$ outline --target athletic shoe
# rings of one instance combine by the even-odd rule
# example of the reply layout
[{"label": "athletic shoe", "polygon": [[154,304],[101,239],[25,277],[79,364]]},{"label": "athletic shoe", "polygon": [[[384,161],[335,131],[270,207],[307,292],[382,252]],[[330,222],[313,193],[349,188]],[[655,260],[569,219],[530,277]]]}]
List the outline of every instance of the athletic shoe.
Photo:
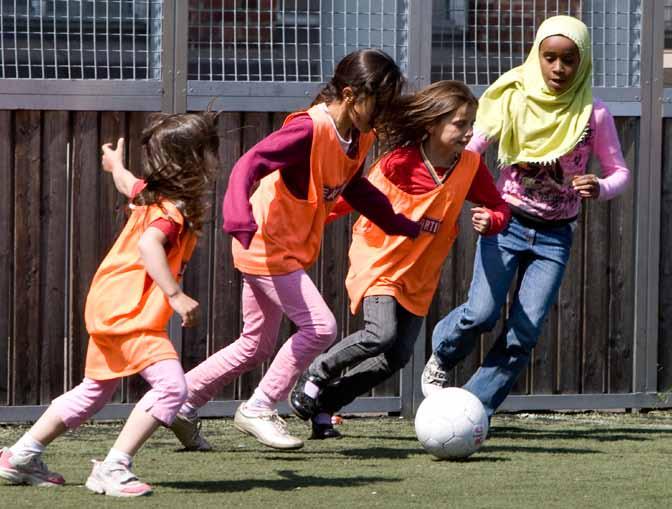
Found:
[{"label": "athletic shoe", "polygon": [[310,438],[312,440],[335,439],[340,439],[344,436],[331,424],[321,424],[317,423],[313,420],[311,420],[312,428],[312,432]]},{"label": "athletic shoe", "polygon": [[319,381],[314,377],[304,372],[297,381],[292,390],[288,399],[288,402],[290,407],[296,416],[306,421],[318,413],[318,407],[317,396],[314,398],[305,393],[305,383],[309,381],[318,386],[320,385]]},{"label": "athletic shoe", "polygon": [[92,471],[85,484],[86,488],[96,493],[117,497],[134,497],[148,495],[152,493],[152,488],[147,484],[143,483],[130,471],[129,467],[121,463],[103,462],[92,460],[93,466]]},{"label": "athletic shoe", "polygon": [[193,419],[178,413],[170,428],[187,451],[199,451],[204,452],[212,450],[212,446],[201,434],[201,421],[197,416]]},{"label": "athletic shoe", "polygon": [[41,459],[41,454],[36,454],[16,455],[8,448],[3,448],[0,452],[0,478],[4,479],[14,484],[24,484],[45,487],[49,487],[62,486],[65,482],[63,477],[58,473],[49,471],[46,464]]},{"label": "athletic shoe", "polygon": [[421,380],[421,389],[424,396],[427,397],[432,393],[449,386],[447,371],[441,366],[435,354],[432,354],[425,367],[422,373]]},{"label": "athletic shoe", "polygon": [[236,411],[234,418],[234,427],[244,433],[254,436],[259,442],[270,447],[278,449],[300,449],[304,444],[302,440],[289,434],[286,423],[278,414],[276,410],[270,411],[265,411],[258,414],[249,412],[246,407],[246,403],[242,403]]}]

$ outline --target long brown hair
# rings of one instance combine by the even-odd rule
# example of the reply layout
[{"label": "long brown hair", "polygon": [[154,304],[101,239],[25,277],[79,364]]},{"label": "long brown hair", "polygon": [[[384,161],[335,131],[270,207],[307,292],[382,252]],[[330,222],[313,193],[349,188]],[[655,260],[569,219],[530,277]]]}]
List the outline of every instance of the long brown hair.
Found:
[{"label": "long brown hair", "polygon": [[390,109],[390,104],[402,91],[405,84],[405,80],[400,69],[391,56],[379,49],[361,49],[350,53],[341,59],[335,69],[333,77],[322,89],[313,101],[312,105],[324,102],[328,104],[334,101],[343,100],[343,88],[351,87],[356,99],[368,97],[375,97],[375,105],[371,123],[373,125],[383,124]]},{"label": "long brown hair", "polygon": [[384,130],[381,134],[381,144],[385,153],[400,147],[419,144],[427,135],[429,127],[447,115],[451,115],[464,104],[468,104],[477,109],[478,101],[468,87],[462,82],[450,80],[443,80],[427,86],[415,93],[397,98],[393,106],[395,114],[388,119]]},{"label": "long brown hair", "polygon": [[143,177],[147,184],[146,188],[134,198],[133,204],[140,205],[160,204],[162,200],[168,200],[174,203],[182,213],[189,227],[196,233],[200,233],[209,204],[208,196],[215,173],[218,168],[217,154],[219,141],[216,124],[216,114],[211,112],[183,114],[156,114],[150,117],[148,125],[142,133],[141,140],[143,151]]}]

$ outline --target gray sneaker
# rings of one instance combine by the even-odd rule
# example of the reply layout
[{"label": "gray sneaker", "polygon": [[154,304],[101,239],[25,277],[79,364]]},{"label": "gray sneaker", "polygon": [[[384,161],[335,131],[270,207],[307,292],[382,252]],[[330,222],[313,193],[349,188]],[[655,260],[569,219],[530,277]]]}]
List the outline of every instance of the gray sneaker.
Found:
[{"label": "gray sneaker", "polygon": [[142,482],[130,471],[129,467],[121,463],[110,463],[93,460],[93,469],[85,484],[86,488],[96,493],[117,497],[134,497],[148,495],[152,493],[152,488],[147,484]]},{"label": "gray sneaker", "polygon": [[65,482],[62,476],[55,472],[51,472],[41,458],[41,454],[18,455],[14,455],[9,448],[3,448],[0,452],[0,478],[14,484],[25,484],[43,487],[49,487],[62,486]]},{"label": "gray sneaker", "polygon": [[304,444],[302,440],[291,435],[288,431],[285,421],[278,414],[276,410],[255,414],[249,413],[246,409],[244,402],[238,408],[235,414],[234,421],[234,427],[244,433],[254,436],[260,443],[276,449],[300,449]]},{"label": "gray sneaker", "polygon": [[450,386],[448,380],[448,373],[440,364],[435,354],[432,354],[425,367],[422,373],[421,380],[421,389],[424,396],[427,397],[431,394],[439,390]]},{"label": "gray sneaker", "polygon": [[212,446],[201,434],[201,421],[197,416],[193,419],[178,413],[170,428],[187,451],[199,451],[204,452],[212,450]]}]

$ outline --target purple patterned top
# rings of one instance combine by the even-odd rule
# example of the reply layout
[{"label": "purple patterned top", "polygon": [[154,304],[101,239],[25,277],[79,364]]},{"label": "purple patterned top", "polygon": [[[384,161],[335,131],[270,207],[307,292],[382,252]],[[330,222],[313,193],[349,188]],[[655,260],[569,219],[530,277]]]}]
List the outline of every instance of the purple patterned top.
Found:
[{"label": "purple patterned top", "polygon": [[[602,101],[594,98],[593,109],[585,135],[572,151],[561,157],[553,164],[544,165],[529,163],[501,167],[497,185],[498,189],[508,204],[542,220],[552,221],[574,218],[580,213],[581,198],[571,185],[573,177],[585,174],[592,153],[600,161],[601,171],[599,200],[608,200],[622,193],[628,184],[630,173],[624,161],[613,118]],[[483,134],[476,131],[466,149],[483,153],[492,140],[488,140]]]}]

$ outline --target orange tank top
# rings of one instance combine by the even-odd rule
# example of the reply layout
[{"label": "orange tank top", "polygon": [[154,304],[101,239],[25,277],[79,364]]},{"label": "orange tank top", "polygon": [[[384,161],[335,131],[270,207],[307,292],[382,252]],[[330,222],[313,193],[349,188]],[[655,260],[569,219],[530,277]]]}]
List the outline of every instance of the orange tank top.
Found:
[{"label": "orange tank top", "polygon": [[[363,216],[358,219],[353,227],[353,237],[349,253],[350,268],[345,282],[351,302],[351,313],[356,313],[364,297],[374,295],[391,295],[408,311],[418,316],[426,315],[437,287],[442,265],[458,233],[457,223],[462,206],[479,166],[480,155],[464,150],[457,165],[445,181],[429,192],[417,195],[406,193],[398,188],[384,176],[381,170],[386,158],[378,162],[372,169],[367,178],[387,196],[395,211],[421,223],[421,233],[416,239],[387,235],[377,226]],[[409,168],[409,171],[428,171],[423,164],[422,168]]]},{"label": "orange tank top", "polygon": [[[235,238],[232,242],[234,264],[241,272],[256,275],[281,275],[310,267],[315,261],[319,253],[326,218],[342,191],[361,167],[374,140],[374,133],[360,133],[358,154],[352,159],[347,156],[340,144],[334,124],[329,115],[319,104],[307,111],[313,122],[313,132],[310,159],[310,175],[307,200],[295,198],[286,187],[278,170],[263,178],[250,200],[258,228],[247,251]],[[287,116],[286,125],[297,113]]]},{"label": "orange tank top", "polygon": [[167,254],[169,267],[174,277],[179,281],[185,265],[191,256],[196,244],[196,235],[190,230],[185,230],[184,218],[174,204],[166,201],[159,204],[135,208],[120,235],[100,265],[94,277],[87,297],[85,309],[85,321],[90,338],[87,351],[85,374],[89,378],[100,380],[131,375],[160,360],[178,358],[166,331],[169,320],[173,312],[164,293],[155,283],[145,286],[148,278],[138,247],[140,238],[150,224],[158,218],[170,219],[179,225],[177,240]]}]

